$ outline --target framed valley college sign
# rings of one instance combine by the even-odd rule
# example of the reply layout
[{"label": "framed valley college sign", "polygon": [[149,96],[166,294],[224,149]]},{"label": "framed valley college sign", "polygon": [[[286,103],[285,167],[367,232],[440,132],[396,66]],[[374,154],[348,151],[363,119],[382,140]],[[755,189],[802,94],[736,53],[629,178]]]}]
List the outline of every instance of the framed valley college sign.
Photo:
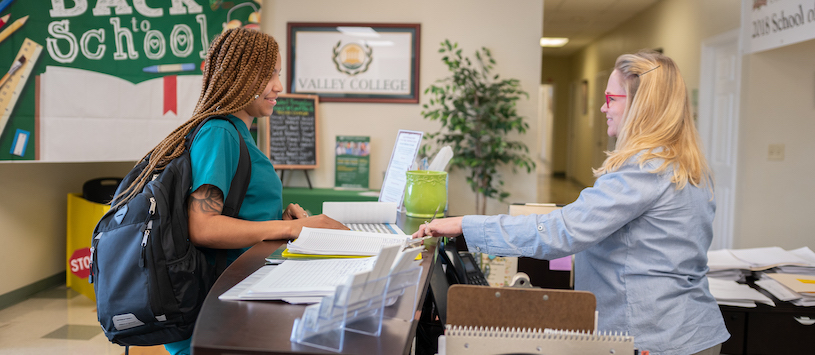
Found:
[{"label": "framed valley college sign", "polygon": [[321,102],[363,102],[418,103],[420,30],[420,24],[327,23],[288,23],[287,29],[288,47],[288,87],[290,93],[319,95]]}]

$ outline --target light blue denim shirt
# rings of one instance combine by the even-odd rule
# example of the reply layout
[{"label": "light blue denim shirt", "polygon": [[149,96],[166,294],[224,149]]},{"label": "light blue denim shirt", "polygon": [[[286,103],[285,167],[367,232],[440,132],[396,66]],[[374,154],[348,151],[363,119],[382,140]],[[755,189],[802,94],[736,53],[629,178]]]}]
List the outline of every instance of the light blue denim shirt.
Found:
[{"label": "light blue denim shirt", "polygon": [[577,200],[561,209],[545,215],[515,216],[464,216],[462,224],[464,237],[471,251],[503,256],[525,256],[549,260],[575,254],[575,289],[589,291],[596,295],[599,330],[627,332],[634,337],[636,348],[649,351],[654,355],[688,355],[726,341],[729,337],[719,307],[709,291],[707,277],[707,251],[711,243],[715,203],[707,186],[697,187],[689,184],[680,191],[671,181],[672,169],[659,174],[649,172],[660,166],[661,160],[651,160],[641,168],[634,157],[618,170],[599,177],[593,187],[584,189]]}]

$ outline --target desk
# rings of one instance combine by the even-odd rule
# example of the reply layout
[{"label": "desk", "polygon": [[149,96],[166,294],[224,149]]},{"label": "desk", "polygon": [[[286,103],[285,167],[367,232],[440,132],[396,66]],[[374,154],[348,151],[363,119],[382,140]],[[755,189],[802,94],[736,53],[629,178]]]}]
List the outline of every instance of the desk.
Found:
[{"label": "desk", "polygon": [[815,307],[799,307],[787,302],[780,301],[767,291],[755,285],[752,278],[748,278],[747,284],[769,297],[776,303],[775,307],[759,303],[756,308],[749,308],[720,305],[726,326],[732,337],[722,345],[722,353],[734,355],[741,354],[815,354],[811,341],[815,335],[815,325],[804,325],[795,320],[796,317],[808,317],[815,320]]},{"label": "desk", "polygon": [[316,188],[312,189],[306,188],[300,188],[284,187],[282,193],[282,200],[284,208],[291,203],[296,203],[298,204],[313,215],[322,214],[322,202],[371,201],[378,201],[378,195],[372,195],[379,191],[359,190],[336,190],[329,188]]},{"label": "desk", "polygon": [[[295,319],[301,317],[306,306],[289,304],[279,301],[220,301],[218,297],[239,282],[265,264],[265,258],[280,246],[285,241],[265,241],[254,246],[229,266],[215,284],[207,296],[196,324],[191,347],[194,355],[225,354],[337,354],[332,352],[294,343],[289,341]],[[410,351],[416,331],[420,312],[416,310],[413,322],[407,322],[394,318],[388,319],[389,315],[395,314],[398,310],[386,309],[381,335],[376,337],[347,332],[343,354],[406,354]],[[418,292],[417,307],[420,310],[425,298],[430,273],[434,264],[435,245],[428,245],[422,256],[422,273]],[[406,217],[400,213],[399,226],[407,233],[415,231],[424,220]]]}]

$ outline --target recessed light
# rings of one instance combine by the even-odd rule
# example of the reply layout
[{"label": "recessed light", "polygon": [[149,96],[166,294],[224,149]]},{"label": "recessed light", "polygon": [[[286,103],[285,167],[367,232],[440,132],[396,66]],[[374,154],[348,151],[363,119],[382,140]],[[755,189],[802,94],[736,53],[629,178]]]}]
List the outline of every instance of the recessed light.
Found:
[{"label": "recessed light", "polygon": [[540,38],[540,45],[543,47],[562,47],[569,42],[569,39],[567,38],[545,37]]}]

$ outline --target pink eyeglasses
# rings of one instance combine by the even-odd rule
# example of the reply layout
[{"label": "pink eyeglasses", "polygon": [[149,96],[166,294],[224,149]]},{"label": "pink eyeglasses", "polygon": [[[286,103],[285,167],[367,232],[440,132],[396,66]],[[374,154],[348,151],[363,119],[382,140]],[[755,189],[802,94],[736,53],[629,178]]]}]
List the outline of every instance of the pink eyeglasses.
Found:
[{"label": "pink eyeglasses", "polygon": [[626,97],[626,95],[615,95],[607,94],[605,95],[607,106],[608,107],[610,107],[610,98],[613,97]]}]

